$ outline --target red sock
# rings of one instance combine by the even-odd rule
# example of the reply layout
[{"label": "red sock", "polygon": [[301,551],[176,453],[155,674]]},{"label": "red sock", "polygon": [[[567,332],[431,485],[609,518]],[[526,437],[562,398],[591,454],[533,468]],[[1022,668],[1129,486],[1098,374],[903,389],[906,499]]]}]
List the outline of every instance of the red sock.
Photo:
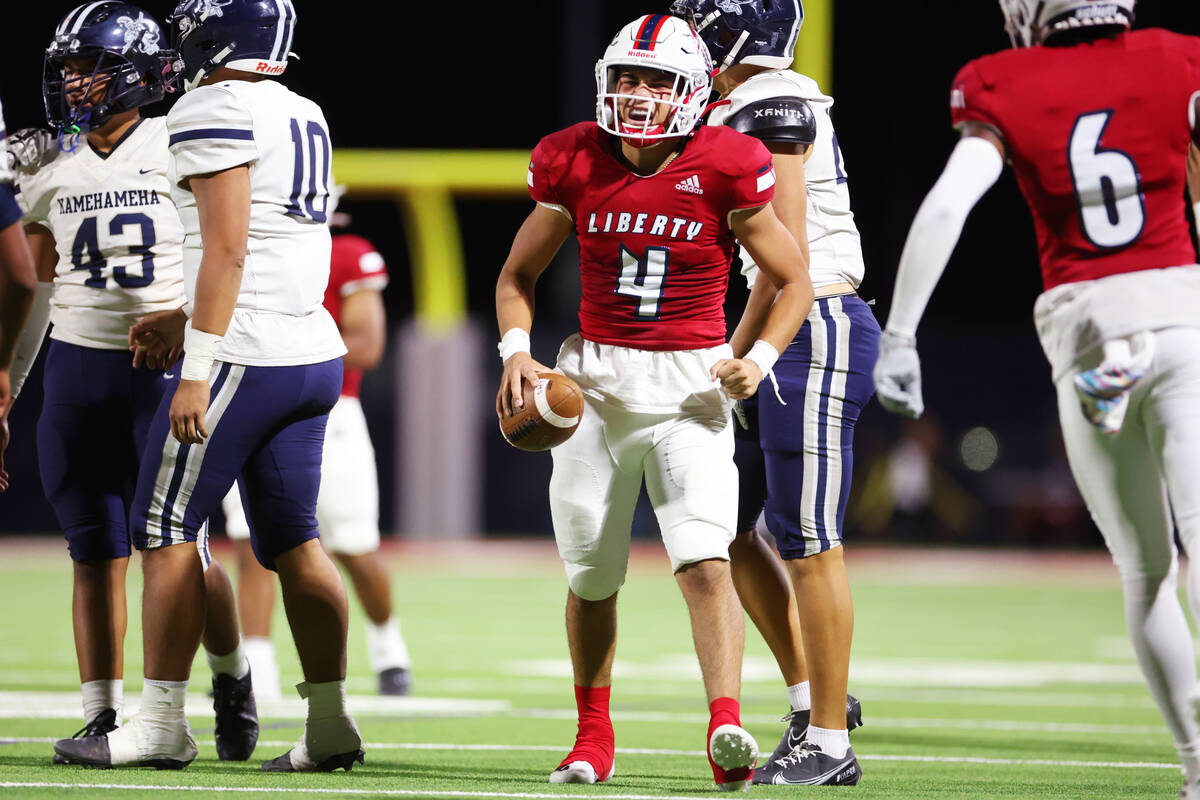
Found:
[{"label": "red sock", "polygon": [[599,781],[606,780],[613,766],[615,741],[613,728],[609,714],[610,687],[589,688],[576,685],[575,690],[578,715],[578,730],[574,748],[561,763],[560,767],[574,761],[587,761],[595,770]]},{"label": "red sock", "polygon": [[[713,733],[720,725],[731,724],[740,727],[740,705],[737,699],[726,697],[719,697],[710,704],[710,720],[705,744],[706,752]],[[712,768],[715,781],[719,783],[724,783],[749,779],[752,774],[752,768],[739,768],[726,771],[716,765],[709,754],[709,763]]]}]

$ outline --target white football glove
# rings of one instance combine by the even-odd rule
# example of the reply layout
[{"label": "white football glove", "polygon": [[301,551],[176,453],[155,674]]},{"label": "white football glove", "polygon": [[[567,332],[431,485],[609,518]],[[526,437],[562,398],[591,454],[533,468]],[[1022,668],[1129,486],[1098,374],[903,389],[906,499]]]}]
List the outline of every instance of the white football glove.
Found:
[{"label": "white football glove", "polygon": [[11,169],[33,174],[55,159],[61,153],[57,139],[57,134],[50,130],[35,128],[26,128],[11,133],[3,142],[3,147],[7,154]]},{"label": "white football glove", "polygon": [[873,374],[878,399],[887,410],[913,418],[921,417],[924,409],[921,386],[920,363],[915,338],[885,330],[880,341],[879,355]]}]

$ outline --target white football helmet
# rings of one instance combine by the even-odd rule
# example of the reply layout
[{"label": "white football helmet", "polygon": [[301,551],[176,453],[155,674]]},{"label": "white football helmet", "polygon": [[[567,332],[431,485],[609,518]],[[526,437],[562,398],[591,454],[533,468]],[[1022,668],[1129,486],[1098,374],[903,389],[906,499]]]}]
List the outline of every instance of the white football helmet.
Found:
[{"label": "white football helmet", "polygon": [[1094,26],[1118,26],[1128,28],[1133,24],[1135,0],[999,0],[1005,19],[1005,27],[1015,47],[1028,47],[1043,43],[1054,33]]},{"label": "white football helmet", "polygon": [[[636,19],[618,32],[595,67],[597,86],[597,122],[602,129],[642,148],[662,139],[683,136],[691,132],[707,104],[711,87],[712,63],[706,46],[685,21],[667,14],[651,14]],[[629,67],[658,70],[675,76],[674,87],[668,99],[650,98],[653,104],[668,104],[672,110],[664,122],[654,122],[659,115],[652,112],[642,124],[622,121],[618,108],[618,100],[628,100],[629,95],[616,93],[617,80],[623,68]]]}]

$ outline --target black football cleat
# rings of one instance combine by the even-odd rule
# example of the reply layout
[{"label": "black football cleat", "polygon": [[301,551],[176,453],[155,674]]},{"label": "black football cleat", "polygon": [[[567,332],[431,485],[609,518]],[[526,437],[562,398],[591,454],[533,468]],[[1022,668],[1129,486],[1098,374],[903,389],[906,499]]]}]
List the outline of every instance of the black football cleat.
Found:
[{"label": "black football cleat", "polygon": [[284,754],[263,764],[261,770],[269,772],[332,772],[343,768],[347,773],[351,771],[354,763],[365,764],[365,752],[361,749],[328,757],[322,761],[311,766],[302,764],[298,765],[292,763],[292,758],[293,749]]},{"label": "black football cleat", "polygon": [[223,761],[247,761],[253,753],[259,736],[259,728],[256,704],[252,687],[251,675],[249,671],[240,679],[221,673],[213,677],[213,706],[215,714],[215,741],[219,759]]},{"label": "black football cleat", "polygon": [[861,769],[851,747],[841,758],[836,758],[821,751],[818,746],[810,742],[804,742],[782,758],[770,761],[766,764],[755,769],[753,776],[753,784],[780,785],[853,785],[858,783],[861,777]]},{"label": "black football cleat", "polygon": [[[783,758],[805,741],[806,733],[810,723],[810,710],[794,710],[783,716],[780,721],[788,722],[788,726],[783,736],[767,762],[770,763]],[[846,720],[847,732],[863,725],[861,704],[858,699],[848,694],[846,698]]]},{"label": "black football cleat", "polygon": [[[195,759],[197,750],[194,740],[185,725],[178,751],[167,753],[162,752],[145,758],[132,755],[114,763],[108,734],[59,740],[54,746],[55,752],[64,758],[66,763],[101,769],[117,767],[147,767],[177,770],[183,769]],[[110,733],[114,736],[138,739],[138,723],[135,718],[124,727]],[[130,755],[141,748],[130,748],[127,742],[122,751]]]},{"label": "black football cleat", "polygon": [[[78,739],[91,737],[102,736],[117,728],[115,709],[108,708],[100,712],[79,731],[74,734],[71,739]],[[55,754],[52,759],[53,764],[60,765],[73,763],[58,752],[58,744],[69,741],[70,739],[63,739],[55,744]]]},{"label": "black football cleat", "polygon": [[381,671],[378,676],[379,684],[379,694],[387,696],[407,696],[411,691],[412,681],[410,672],[407,668],[399,667],[393,667]]}]

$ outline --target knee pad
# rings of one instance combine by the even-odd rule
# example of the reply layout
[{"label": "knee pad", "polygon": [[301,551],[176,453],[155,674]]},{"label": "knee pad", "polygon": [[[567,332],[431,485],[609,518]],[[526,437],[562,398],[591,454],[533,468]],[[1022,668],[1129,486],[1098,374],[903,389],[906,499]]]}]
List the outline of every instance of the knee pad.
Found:
[{"label": "knee pad", "polygon": [[581,599],[594,602],[609,598],[623,586],[627,564],[587,565],[565,562],[569,587]]}]

